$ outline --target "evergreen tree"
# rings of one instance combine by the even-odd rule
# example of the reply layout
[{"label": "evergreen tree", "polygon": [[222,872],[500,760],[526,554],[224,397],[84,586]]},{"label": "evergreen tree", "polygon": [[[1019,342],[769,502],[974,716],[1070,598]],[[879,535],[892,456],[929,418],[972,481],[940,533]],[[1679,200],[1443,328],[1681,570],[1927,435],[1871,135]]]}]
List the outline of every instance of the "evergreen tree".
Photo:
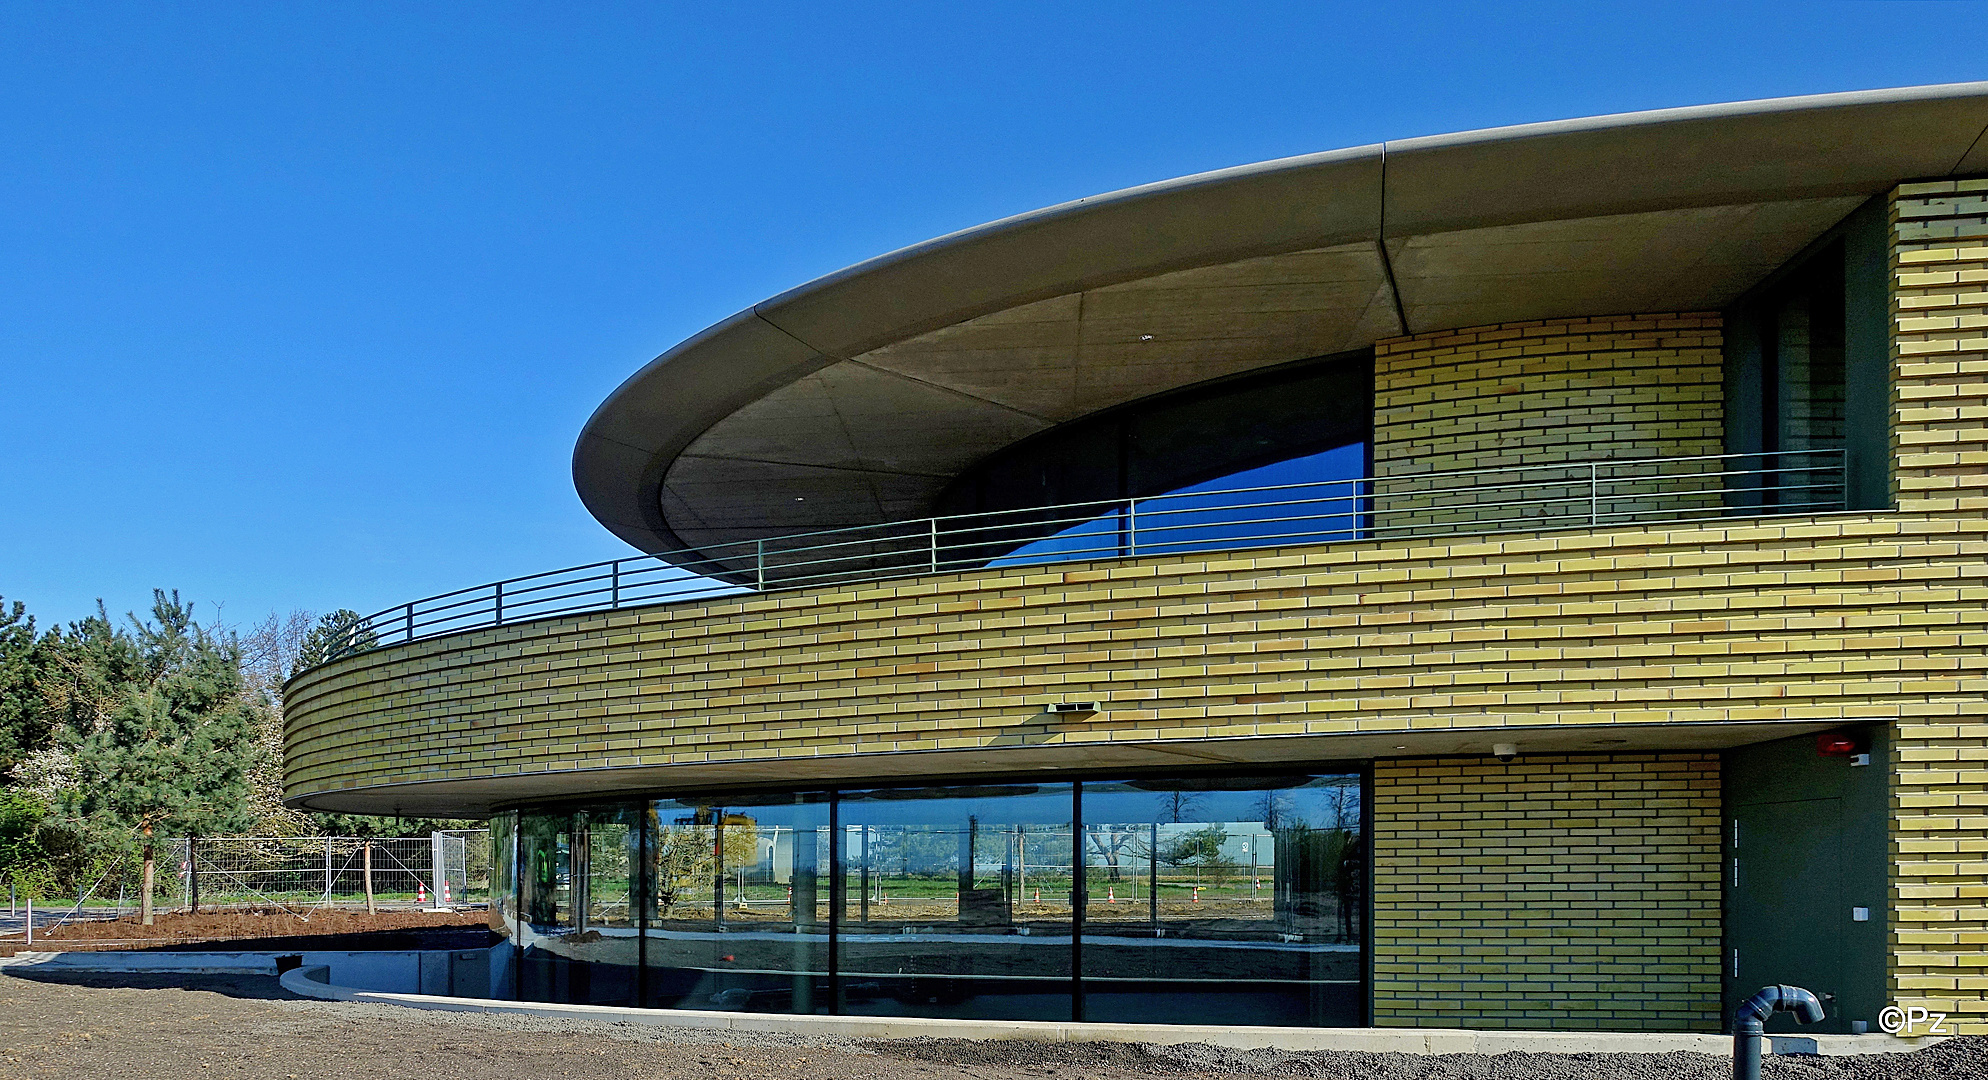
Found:
[{"label": "evergreen tree", "polygon": [[143,860],[142,919],[150,924],[156,847],[160,837],[217,835],[247,828],[251,823],[250,777],[256,773],[263,745],[255,738],[257,718],[243,691],[238,645],[199,626],[178,595],[156,590],[152,622],[134,619],[135,633],[128,639],[138,675],[103,721],[71,743],[76,785],[66,793],[65,809],[107,837],[118,836],[136,844]]},{"label": "evergreen tree", "polygon": [[42,658],[33,618],[25,614],[25,607],[19,600],[8,606],[0,606],[0,774],[4,774],[47,739],[50,718],[41,696],[37,672]]},{"label": "evergreen tree", "polygon": [[305,635],[297,653],[292,675],[345,655],[374,647],[378,641],[377,633],[363,624],[363,617],[348,609],[339,609],[323,616],[315,627]]}]

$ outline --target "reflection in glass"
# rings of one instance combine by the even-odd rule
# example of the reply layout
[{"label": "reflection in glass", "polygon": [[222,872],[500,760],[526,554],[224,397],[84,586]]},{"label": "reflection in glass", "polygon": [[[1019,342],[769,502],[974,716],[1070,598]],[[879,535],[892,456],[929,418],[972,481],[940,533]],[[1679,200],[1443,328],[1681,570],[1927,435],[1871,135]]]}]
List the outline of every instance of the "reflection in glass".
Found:
[{"label": "reflection in glass", "polygon": [[514,858],[497,842],[495,875],[516,890],[495,902],[513,925],[516,994],[525,999],[703,1009],[974,1018],[1354,1026],[1362,1022],[1366,868],[1360,776],[1309,774],[879,788],[845,792],[745,793],[499,816],[492,835],[516,837]]},{"label": "reflection in glass", "polygon": [[729,797],[723,802],[659,800],[651,804],[653,894],[647,928],[647,997],[651,1006],[806,1013],[828,1011],[828,900],[820,886],[827,878],[829,805],[822,794]]},{"label": "reflection in glass", "polygon": [[843,794],[839,809],[842,910],[839,949],[843,1011],[854,1014],[1062,1020],[1071,1017],[1072,786],[1064,784],[883,789]]},{"label": "reflection in glass", "polygon": [[520,996],[530,999],[599,1004],[635,1004],[635,978],[641,964],[630,901],[638,885],[631,869],[638,864],[641,833],[637,811],[626,807],[604,807],[561,814],[524,813],[519,817],[520,856],[526,871],[520,883],[524,913],[517,942],[523,947],[519,968]]},{"label": "reflection in glass", "polygon": [[1088,883],[1082,958],[1085,1019],[1100,1021],[1352,1026],[1363,1022],[1361,947],[1365,872],[1358,776],[1304,776],[1086,783],[1083,837]]},{"label": "reflection in glass", "polygon": [[507,937],[513,936],[517,919],[516,904],[518,883],[517,878],[516,845],[517,814],[510,812],[500,812],[490,817],[491,862],[489,924],[492,930]]},{"label": "reflection in glass", "polygon": [[[1367,479],[1366,443],[1356,443],[1241,471],[1129,502],[1084,504],[1057,511],[1062,517],[1100,515],[1068,526],[1043,539],[1027,543],[986,563],[993,566],[1288,545],[1315,544],[1358,539],[1371,529],[1371,489]],[[998,540],[1007,516],[982,515],[966,528],[979,527],[982,540]]]}]

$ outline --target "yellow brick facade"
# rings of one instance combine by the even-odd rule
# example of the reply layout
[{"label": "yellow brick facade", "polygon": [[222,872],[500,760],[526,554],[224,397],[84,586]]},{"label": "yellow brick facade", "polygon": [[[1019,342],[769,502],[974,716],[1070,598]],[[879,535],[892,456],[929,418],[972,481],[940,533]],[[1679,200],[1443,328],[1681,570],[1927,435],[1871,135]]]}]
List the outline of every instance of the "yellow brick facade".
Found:
[{"label": "yellow brick facade", "polygon": [[[1957,532],[1967,532],[1988,510],[1988,300],[1988,178],[1903,185],[1894,196],[1891,217],[1893,231],[1896,497],[1902,512],[1936,515]],[[1893,745],[1892,991],[1897,1001],[1955,1014],[1962,1030],[1988,1034],[1988,683],[1976,677],[1900,717]],[[1988,572],[1979,553],[1970,553],[1968,612],[1952,630],[1972,658],[1988,650],[1988,639],[1974,613],[1988,600]]]},{"label": "yellow brick facade", "polygon": [[1383,1026],[1719,1031],[1721,990],[1719,966],[1721,922],[1719,758],[1714,754],[1620,754],[1583,756],[1526,756],[1508,765],[1479,757],[1378,762],[1373,779],[1373,1022]]},{"label": "yellow brick facade", "polygon": [[1677,313],[1566,319],[1493,325],[1382,341],[1375,346],[1374,476],[1388,478],[1438,471],[1605,459],[1669,457],[1720,453],[1723,440],[1721,318],[1718,313]]},{"label": "yellow brick facade", "polygon": [[[1000,750],[1021,732],[1048,746],[1294,736],[1571,725],[1875,720],[1950,713],[1984,674],[1979,563],[1988,550],[1988,526],[1979,519],[1869,513],[1422,542],[1360,544],[996,570],[539,621],[381,649],[307,674],[290,687],[288,783],[292,795],[394,783],[644,765],[768,762],[950,748]],[[1045,700],[1101,700],[1099,716],[1050,731],[1028,728]]]}]

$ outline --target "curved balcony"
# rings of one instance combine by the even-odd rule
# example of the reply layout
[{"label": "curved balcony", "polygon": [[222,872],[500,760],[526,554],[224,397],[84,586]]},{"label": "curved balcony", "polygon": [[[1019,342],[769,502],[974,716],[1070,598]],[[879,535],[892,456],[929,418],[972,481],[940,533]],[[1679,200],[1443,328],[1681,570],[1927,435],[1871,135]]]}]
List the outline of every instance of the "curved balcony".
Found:
[{"label": "curved balcony", "polygon": [[1486,533],[1539,532],[1843,511],[1846,507],[1845,450],[1822,449],[1768,453],[1584,461],[1210,490],[1190,489],[1162,495],[956,515],[779,535],[714,548],[705,559],[675,564],[652,556],[598,562],[455,590],[374,612],[348,627],[329,659],[339,659],[387,644],[406,643],[548,617],[997,567],[1310,545],[1355,540],[1433,539]]}]

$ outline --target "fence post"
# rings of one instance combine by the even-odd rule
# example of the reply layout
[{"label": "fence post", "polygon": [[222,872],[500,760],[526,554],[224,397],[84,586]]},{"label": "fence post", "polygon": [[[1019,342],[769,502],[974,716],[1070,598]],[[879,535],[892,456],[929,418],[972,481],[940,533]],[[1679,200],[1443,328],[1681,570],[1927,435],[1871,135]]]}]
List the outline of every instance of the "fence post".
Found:
[{"label": "fence post", "polygon": [[373,841],[370,836],[363,840],[363,885],[367,914],[372,915],[377,914],[373,872]]},{"label": "fence post", "polygon": [[199,897],[196,844],[196,838],[190,835],[186,839],[186,857],[188,869],[188,908],[190,913],[198,914]]},{"label": "fence post", "polygon": [[430,878],[431,902],[434,908],[439,909],[443,908],[446,866],[445,836],[440,832],[431,832],[431,857]]},{"label": "fence post", "polygon": [[1599,512],[1598,463],[1591,461],[1589,465],[1590,479],[1591,509],[1590,528],[1598,526]]},{"label": "fence post", "polygon": [[331,900],[333,881],[333,839],[328,836],[324,838],[325,869],[324,874],[324,897],[323,906],[328,909],[331,905]]}]

